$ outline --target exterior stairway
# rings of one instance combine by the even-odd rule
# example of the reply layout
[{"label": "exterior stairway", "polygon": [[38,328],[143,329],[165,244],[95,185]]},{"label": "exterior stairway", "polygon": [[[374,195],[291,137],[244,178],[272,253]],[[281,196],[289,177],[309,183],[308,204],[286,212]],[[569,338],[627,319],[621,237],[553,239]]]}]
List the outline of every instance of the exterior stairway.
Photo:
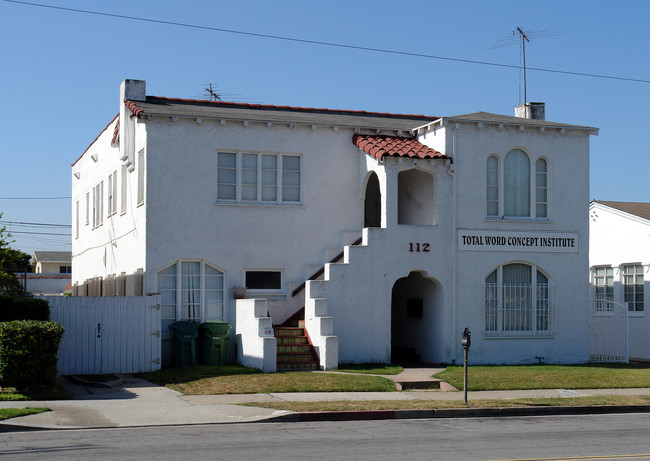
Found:
[{"label": "exterior stairway", "polygon": [[[300,315],[295,315],[282,325],[274,327],[275,335],[277,339],[277,371],[300,371],[315,370],[319,369],[319,362],[314,349],[305,330],[304,324],[304,320],[297,318]],[[304,317],[304,309],[298,312]]]}]

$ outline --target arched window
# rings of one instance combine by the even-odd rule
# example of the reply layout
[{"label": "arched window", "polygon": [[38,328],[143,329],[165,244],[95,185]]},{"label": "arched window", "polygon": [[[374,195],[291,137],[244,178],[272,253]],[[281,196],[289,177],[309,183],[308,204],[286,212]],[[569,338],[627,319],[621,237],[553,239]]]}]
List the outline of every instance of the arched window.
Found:
[{"label": "arched window", "polygon": [[499,192],[499,162],[496,156],[493,155],[488,157],[487,166],[487,216],[499,216],[499,202],[498,198]]},{"label": "arched window", "polygon": [[528,155],[523,151],[519,149],[513,149],[506,155],[504,163],[504,212],[505,216],[518,217],[530,217],[530,161]]},{"label": "arched window", "polygon": [[549,295],[549,284],[548,277],[535,266],[522,263],[513,263],[500,266],[489,274],[485,283],[485,331],[487,336],[506,336],[521,335],[525,336],[546,335],[551,334],[551,307]]},{"label": "arched window", "polygon": [[158,291],[161,296],[161,308],[162,330],[163,334],[168,333],[168,328],[171,323],[181,320],[194,320],[202,322],[208,320],[223,320],[223,304],[224,300],[223,287],[223,273],[214,267],[202,261],[179,261],[157,272]]},{"label": "arched window", "polygon": [[546,160],[539,158],[536,163],[536,217],[547,217],[548,198],[547,195],[547,164]]}]

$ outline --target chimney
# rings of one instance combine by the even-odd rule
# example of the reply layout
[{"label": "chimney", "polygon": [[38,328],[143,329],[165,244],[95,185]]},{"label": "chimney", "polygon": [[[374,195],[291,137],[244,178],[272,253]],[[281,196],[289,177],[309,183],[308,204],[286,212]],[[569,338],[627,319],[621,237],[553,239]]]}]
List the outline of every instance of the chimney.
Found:
[{"label": "chimney", "polygon": [[529,102],[515,107],[515,116],[517,117],[538,120],[545,120],[545,103],[541,102]]},{"label": "chimney", "polygon": [[122,102],[126,100],[141,101],[146,101],[146,81],[142,80],[125,79],[122,83],[121,88],[122,98]]}]

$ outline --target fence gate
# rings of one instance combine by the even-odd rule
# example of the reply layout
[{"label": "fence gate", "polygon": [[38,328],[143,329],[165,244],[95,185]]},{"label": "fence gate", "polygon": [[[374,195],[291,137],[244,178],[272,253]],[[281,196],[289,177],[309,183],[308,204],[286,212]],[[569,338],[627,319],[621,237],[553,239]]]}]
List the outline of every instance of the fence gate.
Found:
[{"label": "fence gate", "polygon": [[629,359],[628,352],[628,307],[624,305],[605,299],[593,299],[591,305],[592,305],[590,318],[590,345],[589,362],[613,362],[628,363]]},{"label": "fence gate", "polygon": [[160,312],[158,296],[144,296],[142,297],[44,297],[49,301],[52,320],[63,325],[65,329],[58,352],[58,372],[63,375],[72,375],[124,373],[135,373],[160,370],[161,365]]}]

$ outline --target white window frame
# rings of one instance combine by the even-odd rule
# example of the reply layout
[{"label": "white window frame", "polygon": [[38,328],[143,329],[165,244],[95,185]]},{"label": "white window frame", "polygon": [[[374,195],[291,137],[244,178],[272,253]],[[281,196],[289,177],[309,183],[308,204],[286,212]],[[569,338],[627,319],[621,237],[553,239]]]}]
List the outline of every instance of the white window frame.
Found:
[{"label": "white window frame", "polygon": [[[217,174],[217,196],[216,203],[221,204],[255,205],[270,206],[301,206],[303,202],[303,159],[302,154],[271,152],[231,151],[220,149],[217,153],[217,164],[216,168]],[[298,158],[299,165],[298,174],[298,185],[283,183],[290,177],[288,173],[297,171],[285,169],[285,158]],[[268,176],[264,172],[272,171],[263,167],[264,157],[272,157],[276,158],[275,173],[275,183],[271,185],[265,183]],[[235,155],[235,168],[219,168],[219,158],[221,154]],[[235,170],[235,183],[229,182],[220,182],[220,170]],[[235,188],[235,198],[230,198],[219,197],[219,185]],[[244,168],[244,156],[256,156],[256,168]],[[256,182],[244,184],[246,171],[256,171]],[[291,200],[284,197],[288,189],[298,189],[298,200]],[[264,199],[264,193],[269,187],[273,187],[275,192],[275,200]],[[246,188],[255,188],[255,198],[244,198]]]},{"label": "white window frame", "polygon": [[109,217],[117,212],[117,171],[115,171],[108,176],[108,191],[108,205],[107,216]]},{"label": "white window frame", "polygon": [[[550,186],[549,182],[550,176],[550,163],[547,157],[543,156],[533,157],[527,150],[520,146],[515,146],[508,150],[505,156],[501,157],[494,153],[489,154],[485,163],[486,173],[485,193],[486,219],[491,220],[497,219],[505,221],[526,221],[530,220],[543,221],[549,221],[550,212],[549,195]],[[513,150],[519,150],[528,156],[529,164],[529,198],[528,215],[518,216],[505,215],[505,185],[506,187],[505,162],[506,158]],[[489,203],[493,203],[493,200],[488,200],[488,190],[494,186],[488,179],[491,170],[488,170],[489,158],[496,158],[498,162],[498,178],[496,186],[498,189],[498,214],[491,214],[489,211]],[[546,171],[538,173],[538,161],[544,161],[546,166]],[[538,217],[537,209],[538,205],[543,206],[546,210],[545,214],[541,213]],[[542,177],[546,180],[544,185],[538,185]],[[546,195],[546,201],[542,200],[542,195]]]},{"label": "white window frame", "polygon": [[[484,338],[509,338],[552,337],[554,333],[554,321],[555,317],[553,296],[554,291],[547,273],[535,265],[527,262],[518,262],[514,261],[501,265],[491,271],[485,279],[484,310]],[[521,311],[525,314],[529,310],[531,329],[507,329],[505,316],[512,313],[507,310],[504,301],[504,290],[509,289],[515,296],[519,293],[530,298],[530,306]],[[531,273],[531,285],[503,285],[503,267],[510,264],[522,264],[530,267]],[[547,279],[546,283],[537,283],[538,271]],[[496,271],[496,282],[490,284],[487,280]],[[540,328],[540,322],[547,328]]]},{"label": "white window frame", "polygon": [[76,201],[75,209],[75,238],[78,239],[79,237],[79,227],[80,215],[79,217],[80,212],[79,207],[80,209],[79,202],[80,201]]},{"label": "white window frame", "polygon": [[85,225],[88,226],[90,221],[90,192],[87,192],[86,195],[86,210],[85,221]]},{"label": "white window frame", "polygon": [[120,214],[122,215],[126,214],[127,208],[127,192],[128,170],[128,165],[124,164],[121,167],[121,207]]},{"label": "white window frame", "polygon": [[[162,317],[163,325],[177,321],[186,320],[193,320],[201,322],[209,320],[215,320],[220,321],[225,319],[226,303],[226,298],[225,291],[226,281],[225,272],[221,268],[202,259],[180,259],[163,267],[157,271],[157,290],[161,295],[161,300],[165,299],[163,293],[165,291],[174,292],[175,303],[174,310],[175,317],[166,317],[163,310]],[[199,290],[199,315],[191,318],[183,315],[182,309],[184,304],[182,299],[183,293],[183,264],[190,264],[193,263],[199,263],[200,267],[200,278],[198,292]],[[221,278],[221,289],[211,290],[217,292],[221,292],[221,315],[216,317],[207,317],[206,312],[207,299],[205,294],[208,289],[206,286],[206,266],[219,273],[217,276]],[[175,267],[175,289],[170,289],[162,288],[161,278],[163,272],[171,267]],[[168,329],[163,328],[163,334],[169,334]],[[168,305],[166,303],[163,308]]]},{"label": "white window frame", "polygon": [[269,272],[278,273],[280,276],[280,284],[279,288],[259,288],[259,289],[247,287],[247,293],[252,294],[282,294],[284,279],[284,273],[283,269],[278,269],[247,268],[245,271],[245,277],[250,272]]},{"label": "white window frame", "polygon": [[97,228],[103,224],[103,210],[104,188],[104,181],[102,181],[93,188],[93,229]]},{"label": "white window frame", "polygon": [[[628,312],[635,314],[641,314],[645,311],[644,266],[639,263],[630,263],[622,265],[621,276],[622,278],[623,294],[624,303],[628,306]],[[631,278],[632,283],[629,282]]]},{"label": "white window frame", "polygon": [[593,276],[593,280],[595,299],[602,300],[613,301],[614,295],[614,269],[610,266],[598,266],[593,268],[592,272]]},{"label": "white window frame", "polygon": [[144,149],[141,149],[137,154],[137,185],[137,206],[140,206],[144,204],[145,196],[145,160]]}]

